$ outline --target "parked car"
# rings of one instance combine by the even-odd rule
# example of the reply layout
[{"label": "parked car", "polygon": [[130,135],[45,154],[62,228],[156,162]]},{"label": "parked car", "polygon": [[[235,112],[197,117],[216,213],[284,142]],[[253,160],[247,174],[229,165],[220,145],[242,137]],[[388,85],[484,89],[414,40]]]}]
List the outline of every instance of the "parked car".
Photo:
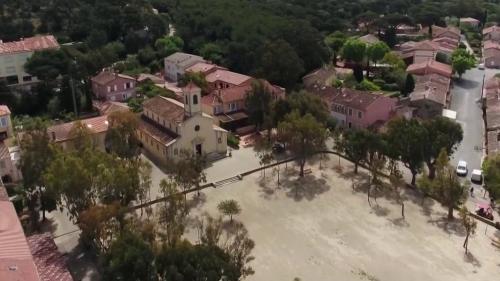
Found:
[{"label": "parked car", "polygon": [[457,165],[456,170],[457,175],[462,176],[466,176],[468,172],[467,167],[467,163],[465,161],[461,160],[460,160]]},{"label": "parked car", "polygon": [[471,181],[476,183],[481,184],[482,182],[482,170],[478,169],[474,169],[471,174]]},{"label": "parked car", "polygon": [[282,143],[281,143],[278,142],[274,143],[272,147],[272,151],[277,154],[281,154],[281,153],[285,152],[285,145]]},{"label": "parked car", "polygon": [[485,69],[485,67],[484,63],[480,63],[478,66],[478,69],[483,70]]}]

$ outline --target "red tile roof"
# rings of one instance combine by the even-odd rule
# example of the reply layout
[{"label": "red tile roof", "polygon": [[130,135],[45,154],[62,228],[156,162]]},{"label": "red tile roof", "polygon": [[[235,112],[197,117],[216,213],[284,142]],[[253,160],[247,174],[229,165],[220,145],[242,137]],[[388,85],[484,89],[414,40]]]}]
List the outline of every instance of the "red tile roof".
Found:
[{"label": "red tile roof", "polygon": [[219,81],[238,86],[251,79],[251,77],[246,75],[241,74],[227,70],[222,69],[218,69],[208,74],[207,73],[206,80],[207,82],[212,83]]},{"label": "red tile roof", "polygon": [[177,122],[182,122],[185,117],[184,105],[178,101],[172,99],[159,96],[157,96],[147,100],[143,102],[143,108],[148,110],[152,112],[157,115],[158,115],[167,120]]},{"label": "red tile roof", "polygon": [[0,201],[0,280],[19,281],[39,281],[40,279],[24,233],[12,203],[8,201]]},{"label": "red tile roof", "polygon": [[11,112],[8,107],[9,106],[4,105],[0,105],[0,116],[11,114]]},{"label": "red tile roof", "polygon": [[[56,125],[55,125],[48,128],[49,137],[56,142],[61,142],[66,141],[71,139],[70,133],[74,126],[77,121],[70,122]],[[100,116],[96,117],[87,119],[78,120],[87,126],[91,133],[96,134],[106,132],[108,129],[108,125],[107,116]],[[55,133],[55,139],[53,138]]]},{"label": "red tile roof", "polygon": [[[375,100],[383,98],[389,98],[384,96],[380,93],[374,93],[344,88],[339,91],[332,88],[331,92],[337,95],[334,95],[331,103],[343,105],[347,107],[357,109],[363,111],[367,109]],[[328,90],[324,92],[328,95]]]},{"label": "red tile roof", "polygon": [[50,35],[46,35],[44,36],[38,36],[26,38],[18,41],[0,43],[0,54],[11,54],[16,53],[38,51],[48,49],[55,49],[60,47],[57,41],[54,36]]},{"label": "red tile roof", "polygon": [[189,67],[184,71],[189,72],[197,73],[197,72],[201,73],[206,74],[216,69],[227,69],[217,65],[205,62],[199,62]]},{"label": "red tile roof", "polygon": [[59,252],[57,247],[53,239],[49,233],[42,234],[38,234],[27,237],[27,241],[40,277],[40,281],[73,281],[73,278],[67,268],[67,258]]},{"label": "red tile roof", "polygon": [[415,87],[414,91],[410,95],[411,101],[424,100],[426,99],[431,100],[444,106],[446,106],[448,93],[451,80],[449,78],[436,74],[428,74],[430,75],[415,76]]},{"label": "red tile roof", "polygon": [[500,32],[500,27],[495,25],[493,26],[489,26],[491,27],[484,28],[482,32],[484,36],[485,35],[488,34],[492,32]]},{"label": "red tile roof", "polygon": [[484,50],[491,49],[500,49],[500,44],[499,44],[496,42],[489,40],[488,40],[484,42]]},{"label": "red tile roof", "polygon": [[127,75],[116,73],[107,70],[103,70],[105,71],[102,71],[97,75],[91,78],[92,81],[96,83],[101,85],[105,85],[113,81],[119,77],[122,78],[134,81],[136,81],[137,80],[133,77]]},{"label": "red tile roof", "polygon": [[452,76],[452,70],[451,66],[443,63],[438,62],[434,60],[430,60],[420,63],[412,64],[407,68],[407,72],[412,74],[419,75],[423,75],[435,73],[435,74],[439,74],[445,76],[449,78]]}]

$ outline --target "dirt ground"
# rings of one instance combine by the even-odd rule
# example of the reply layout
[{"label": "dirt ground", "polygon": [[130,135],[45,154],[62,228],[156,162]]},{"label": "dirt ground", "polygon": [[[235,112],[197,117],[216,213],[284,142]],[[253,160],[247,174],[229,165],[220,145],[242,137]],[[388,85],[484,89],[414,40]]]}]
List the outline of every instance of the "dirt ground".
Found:
[{"label": "dirt ground", "polygon": [[[349,280],[392,281],[408,280],[423,281],[492,280],[500,275],[500,250],[491,245],[491,238],[500,238],[499,232],[479,221],[476,234],[472,237],[469,246],[470,253],[466,256],[462,247],[465,234],[458,220],[449,223],[445,220],[446,212],[438,203],[428,199],[421,206],[421,198],[409,191],[405,195],[406,220],[401,218],[401,208],[391,195],[380,193],[376,203],[372,198],[372,207],[368,205],[365,184],[367,180],[366,172],[362,170],[355,178],[348,163],[342,162],[343,172],[339,174],[335,168],[339,160],[335,157],[331,160],[324,162],[321,170],[317,164],[312,167],[312,173],[302,180],[298,180],[297,171],[290,168],[286,174],[281,166],[281,185],[277,187],[277,176],[269,169],[264,180],[262,173],[256,173],[246,177],[241,181],[214,189],[206,189],[202,195],[203,201],[190,212],[194,218],[205,212],[218,216],[216,206],[221,200],[234,199],[239,202],[243,212],[235,218],[244,223],[256,245],[253,254],[256,258],[251,264],[256,273],[246,279],[252,281],[291,281],[296,277],[303,281]],[[194,235],[194,229],[188,236]]]}]

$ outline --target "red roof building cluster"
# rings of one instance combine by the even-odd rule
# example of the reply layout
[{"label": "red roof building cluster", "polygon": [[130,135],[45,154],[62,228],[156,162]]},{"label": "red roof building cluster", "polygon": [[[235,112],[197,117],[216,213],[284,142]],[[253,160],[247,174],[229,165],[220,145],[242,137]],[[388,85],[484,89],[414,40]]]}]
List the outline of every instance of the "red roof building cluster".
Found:
[{"label": "red roof building cluster", "polygon": [[26,38],[22,39],[18,41],[8,42],[0,42],[0,54],[10,54],[26,52],[32,52],[47,49],[56,49],[60,47],[57,41],[54,36],[50,35],[46,35],[44,36],[38,36]]}]

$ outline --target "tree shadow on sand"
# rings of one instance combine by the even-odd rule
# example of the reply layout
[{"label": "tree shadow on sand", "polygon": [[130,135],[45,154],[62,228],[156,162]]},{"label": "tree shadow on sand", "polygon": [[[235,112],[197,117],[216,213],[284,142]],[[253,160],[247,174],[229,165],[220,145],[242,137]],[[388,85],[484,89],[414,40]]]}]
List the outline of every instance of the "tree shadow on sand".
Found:
[{"label": "tree shadow on sand", "polygon": [[426,222],[428,222],[436,226],[437,226],[450,235],[455,235],[463,237],[465,237],[466,233],[466,232],[460,220],[456,219],[450,220],[446,217],[447,213],[442,212],[440,213],[439,214],[439,218],[434,220],[431,219]]},{"label": "tree shadow on sand", "polygon": [[479,260],[469,251],[466,253],[465,253],[463,258],[465,262],[469,263],[475,267],[481,267],[481,264]]},{"label": "tree shadow on sand", "polygon": [[308,200],[312,200],[317,196],[326,192],[331,189],[329,185],[328,187],[326,180],[322,178],[318,178],[312,174],[308,174],[301,178],[296,176],[287,176],[289,175],[283,177],[282,185],[287,189],[286,195],[292,198],[296,201],[301,201],[304,199]]}]

